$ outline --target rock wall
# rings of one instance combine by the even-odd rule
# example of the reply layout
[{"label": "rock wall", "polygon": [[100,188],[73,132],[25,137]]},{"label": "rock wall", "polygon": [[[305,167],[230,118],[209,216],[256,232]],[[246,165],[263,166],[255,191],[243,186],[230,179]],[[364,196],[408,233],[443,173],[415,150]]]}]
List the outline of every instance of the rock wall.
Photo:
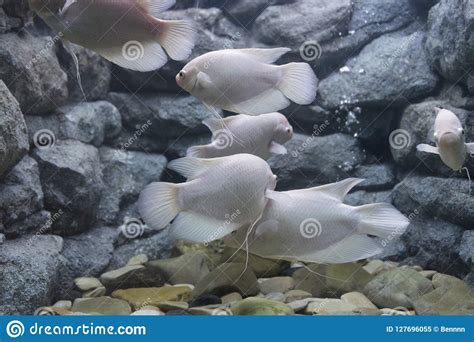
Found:
[{"label": "rock wall", "polygon": [[[251,0],[237,0],[221,6],[221,1],[178,1],[177,9],[163,13],[165,18],[188,17],[196,21],[200,31],[193,57],[215,49],[272,46],[287,46],[293,49],[282,62],[304,60],[312,65],[321,81],[317,101],[308,107],[293,106],[284,111],[298,133],[288,145],[289,154],[272,158],[269,162],[280,179],[279,189],[313,186],[352,177],[367,178],[348,198],[347,203],[356,205],[379,201],[391,202],[409,217],[412,223],[401,241],[385,239],[385,258],[455,275],[474,285],[474,200],[467,177],[450,171],[436,157],[430,158],[416,154],[416,144],[431,140],[435,106],[443,106],[457,113],[466,128],[467,141],[474,141],[474,0],[352,0]],[[0,0],[0,314],[28,314],[58,298],[72,298],[78,295],[73,289],[73,279],[79,276],[97,276],[108,269],[121,267],[134,255],[145,254],[151,259],[169,256],[173,245],[165,232],[151,232],[139,219],[136,207],[137,196],[146,184],[160,180],[177,180],[176,175],[165,169],[167,161],[184,155],[186,148],[209,139],[209,134],[201,122],[208,114],[200,102],[177,89],[173,78],[183,65],[172,61],[159,71],[141,74],[118,68],[89,51],[77,47],[85,98],[78,85],[72,60],[57,37],[29,10],[26,0]],[[474,174],[472,158],[468,168]]]}]

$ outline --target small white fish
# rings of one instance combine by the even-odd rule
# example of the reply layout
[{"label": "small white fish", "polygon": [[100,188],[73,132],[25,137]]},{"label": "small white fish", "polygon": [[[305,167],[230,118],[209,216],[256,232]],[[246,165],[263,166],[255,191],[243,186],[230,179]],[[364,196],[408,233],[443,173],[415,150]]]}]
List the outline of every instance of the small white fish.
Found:
[{"label": "small white fish", "polygon": [[260,158],[249,154],[240,154],[232,156],[212,159],[203,159],[187,157],[171,161],[168,167],[186,177],[188,182],[177,184],[160,182],[151,184],[144,189],[140,195],[139,202],[139,211],[146,224],[155,229],[163,229],[176,217],[171,227],[171,233],[175,238],[197,243],[211,242],[227,235],[241,227],[251,224],[256,221],[263,211],[266,201],[265,194],[267,190],[273,190],[276,185],[276,179],[267,163]]},{"label": "small white fish", "polygon": [[205,120],[203,123],[210,129],[213,135],[212,143],[206,145],[189,147],[187,155],[200,158],[212,158],[225,156],[242,153],[247,153],[255,155],[266,160],[273,154],[286,154],[287,150],[283,145],[291,139],[293,135],[293,129],[284,115],[280,113],[269,113],[256,116],[250,116],[242,114],[225,118],[221,120],[214,118]]},{"label": "small white fish", "polygon": [[155,17],[175,4],[175,0],[29,0],[30,6],[57,34],[69,41],[95,51],[108,60],[122,67],[143,72],[158,69],[166,63],[169,57],[175,60],[184,60],[189,57],[195,44],[196,30],[191,22],[186,20],[160,20]]},{"label": "small white fish", "polygon": [[343,200],[352,187],[364,180],[351,178],[339,182],[309,189],[280,192],[269,191],[267,195],[269,199],[262,216],[251,233],[248,234],[248,226],[225,238],[226,244],[232,247],[240,247],[248,236],[249,252],[268,258],[317,263],[345,263],[367,258],[379,254],[382,250],[381,245],[372,236],[392,239],[403,234],[409,224],[409,220],[390,204],[386,203],[378,203],[355,207],[344,204]]},{"label": "small white fish", "polygon": [[279,111],[290,105],[290,100],[298,104],[305,105],[311,104],[316,96],[318,79],[308,63],[291,63],[284,65],[273,65],[281,56],[291,50],[287,48],[263,49],[251,48],[249,49],[229,49],[210,52],[196,58],[190,62],[180,71],[176,77],[177,84],[203,102],[206,106],[249,115],[255,115]]},{"label": "small white fish", "polygon": [[461,123],[457,116],[452,112],[445,109],[435,108],[437,115],[434,126],[434,139],[437,147],[425,144],[421,144],[417,146],[417,150],[423,152],[435,154],[439,155],[443,163],[455,171],[458,171],[462,169],[466,161],[467,155],[474,153],[474,143],[465,143],[465,133]]}]

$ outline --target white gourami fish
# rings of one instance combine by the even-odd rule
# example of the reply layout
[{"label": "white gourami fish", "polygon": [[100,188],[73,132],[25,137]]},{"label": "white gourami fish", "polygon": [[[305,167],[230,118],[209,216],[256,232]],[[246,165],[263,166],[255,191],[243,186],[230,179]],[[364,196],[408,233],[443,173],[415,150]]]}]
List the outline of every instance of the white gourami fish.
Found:
[{"label": "white gourami fish", "polygon": [[54,30],[64,38],[69,41],[95,51],[108,60],[122,67],[143,72],[158,69],[166,63],[169,57],[175,60],[184,60],[190,56],[196,39],[196,31],[192,23],[186,20],[161,20],[155,17],[174,5],[176,0],[29,0],[31,8]]},{"label": "white gourami fish", "polygon": [[248,115],[255,115],[279,111],[289,106],[291,101],[301,105],[307,105],[312,103],[316,96],[318,79],[308,63],[291,63],[284,65],[273,65],[281,56],[291,50],[287,48],[262,49],[251,48],[249,49],[229,49],[210,52],[200,56],[191,61],[180,71],[176,77],[177,84],[210,107]]},{"label": "white gourami fish", "polygon": [[465,143],[465,133],[461,123],[457,116],[451,111],[444,109],[435,108],[437,115],[434,125],[434,139],[437,147],[425,144],[421,144],[417,146],[417,150],[423,152],[435,154],[439,155],[443,163],[455,171],[461,170],[466,161],[467,155],[474,153],[474,143]]},{"label": "white gourami fish", "polygon": [[[268,258],[317,263],[345,263],[367,258],[378,254],[382,251],[381,246],[372,236],[393,239],[404,233],[410,221],[389,203],[378,203],[355,207],[344,204],[343,200],[352,187],[364,180],[351,178],[339,182],[309,189],[280,192],[270,191],[267,195],[269,199],[262,216],[248,237],[249,252]],[[249,227],[246,227],[225,238],[225,242],[232,247],[243,247]]]},{"label": "white gourami fish", "polygon": [[186,183],[176,184],[160,182],[151,184],[144,189],[140,195],[139,202],[139,211],[146,224],[155,229],[163,229],[176,217],[171,227],[171,233],[175,238],[197,243],[210,242],[221,238],[242,227],[254,223],[262,213],[266,200],[265,194],[267,190],[273,190],[276,185],[276,179],[267,163],[260,158],[249,154],[240,154],[232,156],[212,159],[202,159],[190,157],[181,158],[170,162],[168,167],[187,178]]},{"label": "white gourami fish", "polygon": [[187,155],[200,158],[213,158],[243,153],[247,153],[255,155],[266,160],[273,154],[286,154],[287,150],[283,145],[291,139],[293,135],[293,129],[284,115],[280,113],[269,113],[256,116],[249,116],[244,114],[228,117],[223,119],[225,128],[223,128],[221,120],[214,118],[208,119],[203,122],[211,131],[213,135],[212,143],[206,145],[189,147]]}]

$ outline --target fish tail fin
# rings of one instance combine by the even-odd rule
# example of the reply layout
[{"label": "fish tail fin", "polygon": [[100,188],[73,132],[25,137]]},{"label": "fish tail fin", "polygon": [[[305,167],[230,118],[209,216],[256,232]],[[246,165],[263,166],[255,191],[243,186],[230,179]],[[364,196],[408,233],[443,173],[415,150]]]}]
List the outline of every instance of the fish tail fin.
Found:
[{"label": "fish tail fin", "polygon": [[358,227],[358,231],[363,234],[373,235],[384,238],[400,236],[404,233],[410,222],[403,214],[390,204],[386,203],[376,203],[361,206],[356,208],[356,210],[360,215]]},{"label": "fish tail fin", "polygon": [[208,149],[207,145],[202,145],[198,146],[193,146],[189,148],[188,149],[186,155],[187,157],[204,158],[210,158],[210,157],[207,150]]},{"label": "fish tail fin", "polygon": [[160,20],[161,24],[161,29],[158,35],[158,41],[170,57],[174,60],[181,61],[187,59],[191,54],[194,47],[197,36],[197,31],[193,22],[185,20]]},{"label": "fish tail fin", "polygon": [[283,94],[292,101],[298,104],[305,105],[311,104],[315,99],[317,91],[318,79],[309,64],[305,63],[290,63],[279,67],[282,68],[283,72],[282,78],[278,87]]},{"label": "fish tail fin", "polygon": [[139,197],[138,206],[139,211],[143,219],[147,225],[154,229],[158,229],[159,230],[164,228],[177,216],[180,210],[178,202],[179,185],[171,183],[157,182],[149,185],[142,191]]}]

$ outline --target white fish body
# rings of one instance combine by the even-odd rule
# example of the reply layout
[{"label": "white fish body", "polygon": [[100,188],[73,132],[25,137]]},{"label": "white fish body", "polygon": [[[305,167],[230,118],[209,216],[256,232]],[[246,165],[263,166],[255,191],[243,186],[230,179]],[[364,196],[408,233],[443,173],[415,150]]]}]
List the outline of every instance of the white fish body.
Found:
[{"label": "white fish body", "polygon": [[284,115],[277,113],[270,113],[257,116],[249,116],[243,114],[224,118],[223,121],[216,118],[206,120],[203,122],[211,131],[213,135],[212,141],[209,145],[195,146],[188,149],[188,156],[203,158],[213,158],[242,153],[247,153],[255,155],[265,160],[269,158],[272,153],[279,154],[286,154],[286,149],[283,145],[292,138],[293,133],[293,129]]},{"label": "white fish body", "polygon": [[[404,233],[409,223],[408,219],[390,204],[384,203],[371,204],[358,207],[352,207],[341,202],[350,189],[363,180],[357,179],[347,179],[340,182],[323,186],[308,189],[283,192],[270,192],[268,202],[262,215],[248,241],[250,252],[268,258],[319,263],[345,263],[367,258],[378,254],[382,251],[381,246],[371,235],[392,239]],[[233,247],[241,246],[245,238],[248,226],[225,238],[227,244]]]},{"label": "white fish body", "polygon": [[311,104],[316,96],[318,80],[308,63],[292,63],[280,66],[272,64],[291,49],[286,48],[276,48],[274,49],[229,49],[210,52],[196,58],[187,64],[176,77],[178,85],[199,99],[208,106],[249,115],[255,115],[279,111],[289,106],[291,101],[303,105]]},{"label": "white fish body", "polygon": [[468,153],[474,153],[474,143],[465,143],[465,133],[459,118],[452,112],[448,110],[436,108],[437,112],[437,115],[434,126],[434,139],[437,147],[425,144],[421,144],[417,146],[417,150],[428,153],[438,154],[445,165],[446,165],[455,171],[459,171],[465,163]]},{"label": "white fish body", "polygon": [[154,229],[163,229],[176,217],[171,227],[171,234],[176,238],[198,243],[208,242],[222,238],[238,228],[252,223],[257,220],[264,208],[266,201],[265,194],[267,190],[273,190],[276,184],[276,178],[266,162],[260,158],[247,154],[239,154],[233,156],[211,159],[203,159],[188,157],[175,160],[169,164],[169,168],[181,174],[187,178],[187,182],[179,184],[165,183],[152,183],[143,190],[139,199],[139,210],[145,222]]},{"label": "white fish body", "polygon": [[155,17],[175,4],[175,0],[29,0],[30,5],[49,26],[64,38],[71,42],[93,50],[110,61],[122,67],[143,72],[157,69],[163,66],[168,60],[168,56],[176,60],[183,60],[189,57],[194,46],[196,35],[195,28],[191,22],[184,20],[160,20]]}]

